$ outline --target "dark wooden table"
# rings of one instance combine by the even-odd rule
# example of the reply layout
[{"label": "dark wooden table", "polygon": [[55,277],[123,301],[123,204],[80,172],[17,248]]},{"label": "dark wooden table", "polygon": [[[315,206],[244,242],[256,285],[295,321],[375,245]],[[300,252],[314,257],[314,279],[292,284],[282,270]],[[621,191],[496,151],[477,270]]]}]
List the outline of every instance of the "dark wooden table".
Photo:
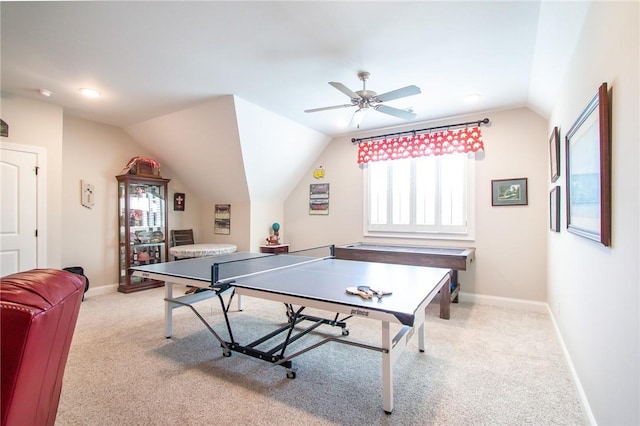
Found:
[{"label": "dark wooden table", "polygon": [[272,253],[276,254],[283,253],[288,253],[289,251],[289,244],[279,244],[277,245],[261,245],[260,248],[260,252],[263,253]]},{"label": "dark wooden table", "polygon": [[[335,258],[350,260],[389,263],[420,266],[447,268],[452,269],[451,280],[451,289],[450,300],[456,303],[460,289],[460,284],[458,280],[458,270],[467,270],[467,266],[475,260],[475,248],[440,247],[376,244],[359,242],[342,246],[335,246]],[[448,304],[441,304],[441,317],[446,319],[450,316]]]}]

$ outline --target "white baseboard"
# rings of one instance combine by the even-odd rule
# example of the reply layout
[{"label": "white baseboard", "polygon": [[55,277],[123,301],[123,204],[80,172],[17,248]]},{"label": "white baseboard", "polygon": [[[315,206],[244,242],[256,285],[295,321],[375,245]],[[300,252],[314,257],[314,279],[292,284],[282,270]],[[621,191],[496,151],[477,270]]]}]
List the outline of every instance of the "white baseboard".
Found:
[{"label": "white baseboard", "polygon": [[597,425],[597,422],[590,407],[586,394],[574,366],[569,352],[567,348],[560,330],[557,323],[554,315],[550,307],[548,307],[548,312],[553,324],[557,337],[566,360],[577,392],[583,408],[583,412],[590,425]]},{"label": "white baseboard", "polygon": [[549,309],[547,303],[527,300],[477,294],[461,292],[459,294],[459,301],[463,302],[480,304],[526,310],[529,311],[546,313]]},{"label": "white baseboard", "polygon": [[97,287],[90,287],[88,291],[85,294],[85,299],[93,296],[97,296],[105,294],[117,292],[118,284],[110,284],[106,285]]}]

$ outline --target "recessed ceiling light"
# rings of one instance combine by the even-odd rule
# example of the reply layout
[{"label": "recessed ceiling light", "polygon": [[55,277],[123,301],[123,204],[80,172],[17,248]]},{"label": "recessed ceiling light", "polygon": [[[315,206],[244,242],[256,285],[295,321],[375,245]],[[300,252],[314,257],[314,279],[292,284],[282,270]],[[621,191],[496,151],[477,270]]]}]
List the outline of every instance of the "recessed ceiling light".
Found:
[{"label": "recessed ceiling light", "polygon": [[481,97],[480,94],[471,94],[465,97],[465,102],[468,103],[473,103],[479,101],[480,97]]},{"label": "recessed ceiling light", "polygon": [[94,89],[86,88],[81,88],[79,89],[81,94],[87,97],[96,98],[101,97],[101,93],[98,91]]},{"label": "recessed ceiling light", "polygon": [[53,94],[52,93],[50,90],[46,89],[39,89],[39,92],[42,96],[49,97]]}]

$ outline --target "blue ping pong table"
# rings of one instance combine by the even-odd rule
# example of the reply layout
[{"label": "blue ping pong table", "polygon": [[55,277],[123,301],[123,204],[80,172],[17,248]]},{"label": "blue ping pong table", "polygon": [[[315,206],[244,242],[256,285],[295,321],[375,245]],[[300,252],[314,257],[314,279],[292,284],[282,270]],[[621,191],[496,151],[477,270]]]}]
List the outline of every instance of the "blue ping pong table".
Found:
[{"label": "blue ping pong table", "polygon": [[[328,255],[318,257],[312,250],[281,254],[262,254],[238,252],[231,254],[132,267],[130,271],[134,276],[165,281],[165,315],[166,337],[172,336],[172,310],[181,307],[189,307],[221,345],[224,356],[230,356],[232,352],[238,352],[285,367],[288,378],[295,378],[296,372],[291,359],[330,341],[382,352],[383,409],[389,415],[393,409],[393,366],[417,328],[419,351],[425,351],[424,328],[426,308],[440,290],[448,290],[450,285],[450,269],[334,259],[332,245],[326,249]],[[223,294],[254,297],[283,303],[286,308],[287,324],[254,342],[242,344],[235,339],[232,327],[232,316],[228,313],[232,298],[225,302]],[[346,323],[352,316],[380,321],[382,337],[380,347],[353,340]],[[194,303],[212,297],[218,297],[225,320],[229,340],[223,339],[218,333],[198,312]],[[327,325],[340,328],[340,333],[323,339],[292,354],[286,352],[287,346],[322,325]],[[346,288],[363,285],[378,290],[387,290],[392,293],[379,297],[366,298],[347,293]],[[185,285],[199,288],[195,293],[174,295],[173,284]],[[257,346],[284,334],[283,342],[268,350],[257,350]],[[307,307],[331,313],[327,318],[305,315]],[[311,326],[300,330],[302,322]]]}]

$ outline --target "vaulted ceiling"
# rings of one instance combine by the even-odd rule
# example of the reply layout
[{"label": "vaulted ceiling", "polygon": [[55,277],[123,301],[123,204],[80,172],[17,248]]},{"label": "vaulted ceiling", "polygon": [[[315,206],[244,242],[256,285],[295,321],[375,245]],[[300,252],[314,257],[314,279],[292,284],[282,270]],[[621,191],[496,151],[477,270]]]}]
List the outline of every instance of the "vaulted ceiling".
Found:
[{"label": "vaulted ceiling", "polygon": [[[138,131],[142,124],[231,95],[297,126],[309,129],[313,147],[298,153],[301,158],[318,154],[321,135],[336,136],[354,132],[345,126],[356,108],[344,108],[305,114],[304,109],[351,103],[349,98],[327,82],[340,82],[353,91],[363,89],[356,73],[363,70],[371,73],[366,89],[382,93],[413,84],[421,88],[421,94],[387,102],[390,107],[413,110],[416,123],[473,112],[526,106],[547,117],[583,23],[589,2],[516,1],[330,2],[223,2],[181,2],[0,2],[1,28],[1,90],[63,106],[66,114]],[[364,118],[360,131],[407,124],[404,120],[372,110]],[[188,158],[168,158],[173,170],[181,170],[180,163],[198,161],[196,145],[183,151]],[[103,93],[100,99],[82,99],[77,89],[90,86]],[[478,102],[465,104],[466,95],[480,94]],[[42,97],[39,88],[53,92],[49,98]],[[146,143],[153,153],[152,141]],[[139,136],[144,145],[147,137]]]}]

